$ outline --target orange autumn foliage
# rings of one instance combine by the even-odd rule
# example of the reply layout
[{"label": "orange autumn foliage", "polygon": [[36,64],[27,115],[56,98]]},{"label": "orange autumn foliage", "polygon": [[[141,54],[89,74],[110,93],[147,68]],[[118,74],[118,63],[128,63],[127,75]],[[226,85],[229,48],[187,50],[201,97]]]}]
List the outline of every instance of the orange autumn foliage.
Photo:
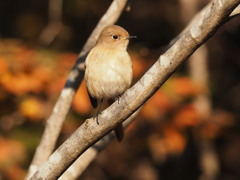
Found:
[{"label": "orange autumn foliage", "polygon": [[172,153],[176,154],[181,153],[184,149],[186,145],[186,141],[185,137],[174,128],[170,126],[171,127],[165,127],[163,130],[164,139],[165,145],[166,145],[169,152]]},{"label": "orange autumn foliage", "polygon": [[0,57],[0,75],[1,75],[7,72],[9,67],[9,65],[6,58],[2,57]]},{"label": "orange autumn foliage", "polygon": [[37,92],[41,91],[43,84],[37,79],[24,73],[20,73],[14,74],[9,73],[5,74],[1,77],[1,85],[8,91],[14,94],[19,95],[26,94],[24,93],[31,92]]},{"label": "orange autumn foliage", "polygon": [[147,63],[141,58],[143,57],[141,57],[135,53],[131,53],[130,55],[131,57],[133,68],[133,75],[135,78],[139,77],[144,74],[144,73],[146,70]]},{"label": "orange autumn foliage", "polygon": [[88,114],[90,111],[92,107],[90,103],[90,102],[87,92],[86,88],[85,81],[83,81],[76,94],[73,101],[73,106],[74,110],[75,110],[80,113],[83,114]]},{"label": "orange autumn foliage", "polygon": [[22,102],[21,103],[19,106],[20,111],[22,114],[24,116],[30,119],[31,120],[36,121],[40,120],[43,116],[43,106],[41,102],[35,98],[30,98],[26,99]]},{"label": "orange autumn foliage", "polygon": [[198,135],[202,137],[200,138],[212,139],[216,138],[222,133],[224,129],[232,126],[234,122],[233,123],[233,118],[232,114],[231,114],[227,112],[221,111],[223,112],[219,112],[212,114],[205,122],[204,120],[199,128],[198,126]]},{"label": "orange autumn foliage", "polygon": [[160,115],[162,114],[161,110],[160,110],[155,106],[154,106],[152,102],[151,103],[150,101],[146,103],[143,107],[141,111],[141,113],[142,117],[147,119],[148,120],[154,120],[159,119]]},{"label": "orange autumn foliage", "polygon": [[182,108],[175,113],[173,119],[172,117],[173,124],[180,128],[182,128],[190,126],[194,126],[198,125],[200,121],[200,117],[197,111],[194,107],[193,104],[188,104],[190,105],[187,105]]},{"label": "orange autumn foliage", "polygon": [[25,176],[25,171],[19,165],[25,161],[26,154],[26,150],[23,144],[18,141],[14,140],[4,139],[4,138],[0,136],[0,174],[7,178],[7,179],[16,180],[20,180],[24,178]]},{"label": "orange autumn foliage", "polygon": [[143,116],[144,117],[148,119],[157,119],[163,114],[171,108],[172,108],[172,103],[168,95],[164,92],[160,90],[156,92],[144,106],[141,112]]},{"label": "orange autumn foliage", "polygon": [[11,165],[21,163],[25,158],[25,148],[23,144],[18,141],[5,139],[0,136],[0,170],[4,168],[8,168],[8,166],[10,167]]},{"label": "orange autumn foliage", "polygon": [[[1,72],[0,81],[0,85],[5,92],[16,95],[18,97],[31,93],[38,95],[43,95],[48,98],[58,97],[66,82],[66,79],[68,74],[78,57],[78,55],[74,53],[61,53],[61,54],[43,50],[40,51],[22,46],[21,42],[15,41],[8,44],[8,40],[4,45],[0,43],[0,47],[4,48],[4,53],[0,54],[0,68]],[[39,111],[43,111],[41,102],[39,100],[30,98],[20,102],[18,106],[20,111],[22,115],[30,120],[39,120],[44,116]],[[83,84],[79,89],[73,102],[73,106],[74,110],[80,113],[85,114],[89,113],[91,109],[90,103],[87,95],[85,86]]]},{"label": "orange autumn foliage", "polygon": [[170,110],[173,106],[173,103],[170,98],[164,91],[160,90],[158,91],[154,94],[154,95],[151,100],[154,105],[160,110],[165,112],[166,111]]},{"label": "orange autumn foliage", "polygon": [[24,179],[26,175],[26,171],[19,167],[20,166],[14,165],[12,167],[7,169],[5,173],[7,178],[10,180],[22,180]]},{"label": "orange autumn foliage", "polygon": [[64,68],[64,69],[68,68],[68,69],[72,68],[72,65],[73,67],[75,61],[77,60],[78,56],[77,54],[71,53],[62,53],[64,54],[60,54],[57,59],[57,66],[60,67]]},{"label": "orange autumn foliage", "polygon": [[39,82],[44,83],[48,82],[50,81],[52,76],[53,76],[53,72],[52,71],[49,67],[43,66],[36,66],[38,67],[34,68],[31,74],[32,78],[37,79]]},{"label": "orange autumn foliage", "polygon": [[54,96],[52,95],[58,96],[61,90],[63,89],[66,82],[66,77],[56,77],[51,80],[52,82],[47,85],[49,86],[45,87],[45,90],[46,94],[50,95],[48,96]]},{"label": "orange autumn foliage", "polygon": [[180,77],[176,78],[173,78],[172,81],[172,87],[171,85],[172,90],[176,95],[181,96],[193,96],[197,95],[200,91],[197,85],[194,84],[189,77]]},{"label": "orange autumn foliage", "polygon": [[168,126],[164,126],[161,131],[161,136],[159,131],[158,135],[157,133],[155,133],[151,136],[150,137],[148,142],[150,150],[151,155],[152,155],[154,160],[158,162],[160,162],[166,159],[168,155],[173,155],[182,153],[186,145],[186,138],[176,129],[170,125],[166,125]]},{"label": "orange autumn foliage", "polygon": [[[0,75],[1,73],[0,81],[0,85],[8,92],[17,95],[22,95],[28,93],[40,93],[44,91],[47,94],[52,92],[59,93],[62,88],[65,81],[68,71],[70,70],[77,58],[77,54],[71,53],[65,53],[59,54],[47,51],[40,51],[28,48],[22,45],[22,43],[18,41],[11,42],[7,41],[0,44],[1,49],[4,53],[0,53]],[[52,86],[53,82],[55,87],[47,87]],[[64,78],[64,83],[62,81]],[[50,91],[47,90],[50,89]]]}]

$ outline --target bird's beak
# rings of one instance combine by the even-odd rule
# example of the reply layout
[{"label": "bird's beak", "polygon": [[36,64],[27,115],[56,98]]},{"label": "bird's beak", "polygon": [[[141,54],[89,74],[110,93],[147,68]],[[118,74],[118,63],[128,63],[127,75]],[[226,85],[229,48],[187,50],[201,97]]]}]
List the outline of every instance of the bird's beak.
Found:
[{"label": "bird's beak", "polygon": [[128,36],[127,39],[130,39],[137,38],[137,36]]}]

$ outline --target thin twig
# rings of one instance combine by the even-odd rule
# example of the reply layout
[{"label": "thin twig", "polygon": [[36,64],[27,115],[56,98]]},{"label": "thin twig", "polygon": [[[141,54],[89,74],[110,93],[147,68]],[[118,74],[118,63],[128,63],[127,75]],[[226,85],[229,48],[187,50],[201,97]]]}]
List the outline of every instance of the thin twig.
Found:
[{"label": "thin twig", "polygon": [[160,56],[156,62],[142,78],[131,88],[125,92],[118,102],[115,102],[98,116],[99,126],[93,118],[88,119],[75,131],[73,135],[66,140],[49,158],[38,170],[31,179],[55,179],[61,176],[62,173],[85,151],[100,139],[114,129],[117,124],[122,122],[147,101],[183,62],[199,47],[210,38],[225,21],[229,16],[229,15],[240,2],[240,0],[215,0],[206,8],[201,13],[201,18],[188,29],[164,54]]}]

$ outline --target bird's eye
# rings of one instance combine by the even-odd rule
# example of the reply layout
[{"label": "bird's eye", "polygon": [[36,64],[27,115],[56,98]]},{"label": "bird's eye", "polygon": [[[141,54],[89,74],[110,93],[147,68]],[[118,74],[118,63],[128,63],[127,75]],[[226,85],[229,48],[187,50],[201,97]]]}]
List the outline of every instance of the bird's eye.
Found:
[{"label": "bird's eye", "polygon": [[112,36],[114,40],[115,38],[115,40],[119,38],[117,35],[113,35],[114,36]]}]

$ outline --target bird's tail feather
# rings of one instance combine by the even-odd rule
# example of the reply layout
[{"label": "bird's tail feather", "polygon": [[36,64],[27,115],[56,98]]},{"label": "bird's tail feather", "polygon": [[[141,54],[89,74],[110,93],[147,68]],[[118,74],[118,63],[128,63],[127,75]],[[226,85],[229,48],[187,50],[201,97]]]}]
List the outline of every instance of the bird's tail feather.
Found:
[{"label": "bird's tail feather", "polygon": [[122,123],[120,124],[118,124],[114,130],[117,140],[120,142],[123,140],[124,136],[124,131]]}]

